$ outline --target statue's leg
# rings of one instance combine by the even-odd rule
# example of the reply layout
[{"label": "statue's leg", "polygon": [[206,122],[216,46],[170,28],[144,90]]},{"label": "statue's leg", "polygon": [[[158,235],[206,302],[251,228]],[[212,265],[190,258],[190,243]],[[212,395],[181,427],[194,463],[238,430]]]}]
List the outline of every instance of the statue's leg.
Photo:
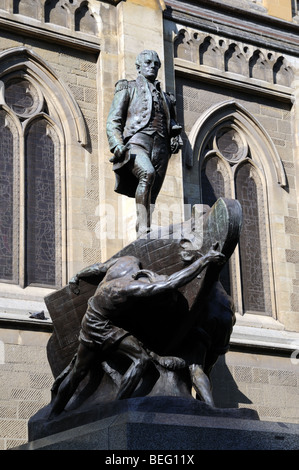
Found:
[{"label": "statue's leg", "polygon": [[56,378],[53,384],[51,390],[52,396],[53,398],[56,394],[58,390],[60,385],[67,375],[69,374],[73,367],[77,356],[77,352],[73,357],[71,361],[68,365]]},{"label": "statue's leg", "polygon": [[191,379],[194,389],[201,399],[203,401],[211,406],[215,407],[214,401],[212,395],[211,384],[209,379],[203,370],[202,366],[195,364],[191,364],[189,368]]},{"label": "statue's leg", "polygon": [[130,397],[134,391],[138,384],[143,374],[146,370],[151,360],[149,356],[143,348],[139,342],[134,336],[131,335],[124,338],[120,343],[118,347],[118,352],[125,355],[131,359],[132,363],[124,375],[121,382],[117,397],[117,399],[122,399]]},{"label": "statue's leg", "polygon": [[50,419],[61,413],[64,409],[68,402],[75,392],[78,386],[87,374],[94,359],[95,355],[95,351],[86,347],[80,342],[78,349],[76,360],[74,365],[70,371],[65,377],[60,385],[58,389],[57,394],[52,403],[52,408],[50,413],[49,418]]},{"label": "statue's leg", "polygon": [[136,229],[137,235],[148,232],[150,229],[150,215],[151,189],[155,179],[155,170],[145,149],[133,145],[130,151],[132,157],[132,172],[138,180],[137,188],[135,193],[135,197],[137,214]]},{"label": "statue's leg", "polygon": [[169,158],[170,154],[170,149],[166,139],[156,135],[154,139],[152,151],[151,156],[151,161],[155,171],[155,179],[152,186],[151,197],[151,204],[154,205],[162,187],[165,177],[167,171]]},{"label": "statue's leg", "polygon": [[210,343],[208,335],[204,334],[206,333],[199,328],[194,330],[188,339],[190,345],[186,354],[186,359],[188,356],[189,370],[190,376],[193,387],[201,400],[214,407],[214,400],[213,400],[211,383],[205,371],[206,360],[209,349]]}]

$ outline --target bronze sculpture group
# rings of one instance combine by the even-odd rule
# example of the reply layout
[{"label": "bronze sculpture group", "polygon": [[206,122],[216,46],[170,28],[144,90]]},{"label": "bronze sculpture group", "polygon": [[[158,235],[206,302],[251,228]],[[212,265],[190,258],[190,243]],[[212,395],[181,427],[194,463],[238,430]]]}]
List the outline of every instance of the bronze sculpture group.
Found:
[{"label": "bronze sculpture group", "polygon": [[[174,96],[163,92],[156,78],[161,64],[156,51],[143,51],[136,59],[138,75],[134,81],[121,80],[116,85],[114,98],[107,122],[107,133],[116,180],[116,192],[135,198],[137,211],[137,240],[105,263],[97,263],[80,271],[70,281],[65,291],[72,304],[80,297],[80,282],[94,278],[94,288],[80,317],[79,341],[74,343],[72,360],[55,375],[49,414],[50,419],[59,416],[74,396],[89,397],[80,388],[80,383],[87,383],[88,394],[97,396],[96,401],[128,399],[138,396],[171,394],[179,396],[194,389],[197,398],[214,407],[209,374],[219,355],[227,351],[235,319],[233,303],[219,281],[219,272],[232,253],[238,241],[241,219],[240,209],[236,202],[221,200],[215,210],[211,210],[204,216],[203,233],[198,235],[192,228],[190,234],[191,257],[184,257],[182,248],[186,243],[186,238],[168,242],[151,237],[149,243],[140,236],[151,231],[151,214],[165,176],[170,155],[180,149],[182,142],[180,137],[181,127],[176,120]],[[157,264],[156,251],[169,249],[167,256]],[[59,353],[52,343],[49,347],[52,362]],[[194,240],[199,235],[204,238],[200,250]],[[141,253],[147,252],[147,259],[135,255]],[[55,333],[59,340],[59,328],[55,328]],[[55,311],[52,319],[55,326]]]}]

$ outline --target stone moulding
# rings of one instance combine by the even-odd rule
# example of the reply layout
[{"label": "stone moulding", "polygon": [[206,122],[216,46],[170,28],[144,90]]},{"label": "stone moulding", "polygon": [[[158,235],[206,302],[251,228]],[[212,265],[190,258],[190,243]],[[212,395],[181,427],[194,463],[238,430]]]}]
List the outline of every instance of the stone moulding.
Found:
[{"label": "stone moulding", "polygon": [[267,15],[262,15],[253,11],[240,9],[234,6],[230,6],[225,2],[221,3],[210,0],[202,0],[200,5],[194,1],[192,6],[177,0],[166,0],[166,9],[164,13],[165,19],[190,27],[203,29],[205,31],[213,34],[217,34],[221,31],[226,37],[230,37],[237,41],[241,38],[249,43],[263,48],[266,43],[274,49],[284,54],[289,53],[298,56],[298,24],[297,24]]},{"label": "stone moulding", "polygon": [[274,86],[255,79],[249,79],[236,74],[222,72],[207,66],[200,66],[179,58],[175,58],[174,62],[176,74],[181,76],[198,79],[205,82],[214,83],[219,86],[226,87],[242,91],[242,92],[250,94],[254,93],[255,95],[267,97],[281,102],[292,103],[294,99],[293,90],[291,88],[279,85]]},{"label": "stone moulding", "polygon": [[0,28],[3,30],[12,31],[16,33],[23,34],[29,37],[33,37],[57,44],[61,44],[65,46],[90,52],[100,52],[100,39],[98,36],[87,34],[80,32],[74,32],[61,26],[56,25],[53,26],[47,23],[42,23],[41,21],[30,19],[30,24],[28,24],[28,18],[22,17],[17,20],[6,13],[1,12],[0,21]]}]

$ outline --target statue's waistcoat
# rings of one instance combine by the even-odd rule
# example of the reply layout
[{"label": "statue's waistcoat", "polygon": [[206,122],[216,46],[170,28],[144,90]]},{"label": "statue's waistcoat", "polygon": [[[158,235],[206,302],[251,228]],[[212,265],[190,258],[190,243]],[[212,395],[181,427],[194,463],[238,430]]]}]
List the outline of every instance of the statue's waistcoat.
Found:
[{"label": "statue's waistcoat", "polygon": [[[145,128],[148,124],[151,118],[153,102],[152,94],[146,80],[143,76],[139,75],[136,80],[127,82],[127,91],[130,96],[130,100],[127,112],[127,118],[123,133],[124,140],[126,140],[139,131]],[[165,95],[161,90],[161,96],[163,103],[163,107],[166,118],[167,125],[168,131],[169,129],[170,115],[168,106]]]}]

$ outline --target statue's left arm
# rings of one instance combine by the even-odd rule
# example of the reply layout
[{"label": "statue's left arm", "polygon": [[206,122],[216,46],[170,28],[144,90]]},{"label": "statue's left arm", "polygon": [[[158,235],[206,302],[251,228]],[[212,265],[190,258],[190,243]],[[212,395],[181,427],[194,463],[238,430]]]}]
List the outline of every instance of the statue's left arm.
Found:
[{"label": "statue's left arm", "polygon": [[166,100],[168,104],[169,111],[170,117],[170,139],[171,153],[173,154],[178,152],[183,145],[183,142],[180,135],[182,131],[182,126],[177,122],[176,101],[175,96],[171,93],[166,93]]},{"label": "statue's left arm", "polygon": [[177,118],[176,105],[176,101],[175,96],[171,93],[167,92],[166,95],[166,97],[168,104],[170,116],[170,118],[173,124],[177,124]]}]

